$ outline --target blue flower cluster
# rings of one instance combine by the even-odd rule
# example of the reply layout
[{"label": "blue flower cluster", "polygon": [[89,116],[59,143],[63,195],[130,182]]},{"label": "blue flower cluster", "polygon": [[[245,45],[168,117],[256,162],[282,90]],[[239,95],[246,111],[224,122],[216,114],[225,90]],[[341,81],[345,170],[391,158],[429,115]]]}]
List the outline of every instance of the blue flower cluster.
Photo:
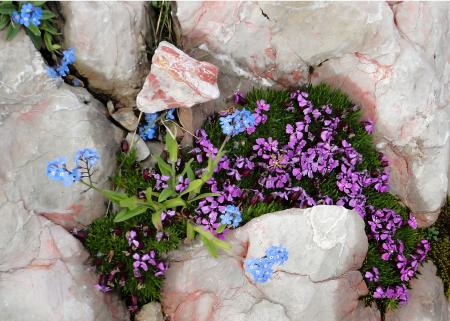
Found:
[{"label": "blue flower cluster", "polygon": [[220,117],[220,123],[222,130],[222,132],[226,135],[234,136],[243,132],[255,125],[256,120],[254,115],[249,111],[245,109],[240,110],[236,110],[231,114],[225,115],[227,116]]},{"label": "blue flower cluster", "polygon": [[75,168],[71,171],[67,169],[67,160],[65,157],[61,157],[47,163],[47,176],[51,179],[57,181],[62,181],[65,186],[69,186],[76,182],[80,181],[81,177],[81,174],[78,168]]},{"label": "blue flower cluster", "polygon": [[89,167],[92,167],[96,165],[96,164],[100,159],[100,157],[97,152],[96,149],[84,148],[79,150],[78,150],[74,159],[74,162],[79,166],[81,166],[85,164]]},{"label": "blue flower cluster", "polygon": [[57,158],[47,163],[47,170],[46,174],[50,179],[63,182],[64,186],[69,186],[76,182],[79,182],[81,179],[84,171],[88,173],[96,164],[100,158],[95,149],[85,148],[77,151],[74,161],[77,166],[74,169],[70,170],[67,167],[67,158],[63,157]]},{"label": "blue flower cluster", "polygon": [[273,271],[273,265],[281,265],[288,260],[288,253],[287,249],[281,246],[270,246],[266,251],[266,255],[261,258],[249,258],[244,261],[244,265],[245,271],[251,275],[254,281],[260,283],[264,283],[268,281],[272,275]]},{"label": "blue flower cluster", "polygon": [[66,76],[69,72],[69,65],[74,63],[75,61],[75,52],[74,48],[70,48],[70,49],[63,51],[63,57],[59,66],[55,67],[48,67],[48,75],[52,78],[57,78],[61,76]]},{"label": "blue flower cluster", "polygon": [[39,7],[34,7],[33,4],[29,3],[24,3],[21,8],[20,13],[16,11],[13,11],[12,16],[12,18],[13,22],[18,23],[25,26],[25,27],[29,27],[30,23],[36,26],[39,26],[41,22],[42,14],[42,9]]},{"label": "blue flower cluster", "polygon": [[[139,130],[139,134],[142,139],[146,141],[148,141],[156,138],[157,136],[158,131],[158,127],[156,123],[159,117],[159,112],[155,112],[157,113],[145,113],[144,116],[146,123],[146,124],[140,127]],[[175,114],[174,116],[175,109],[170,109],[166,112],[165,119],[168,120],[175,120]]]},{"label": "blue flower cluster", "polygon": [[242,222],[242,219],[240,209],[233,205],[227,205],[224,210],[222,215],[220,217],[222,226],[223,225],[232,225],[234,228],[238,227],[240,222]]}]

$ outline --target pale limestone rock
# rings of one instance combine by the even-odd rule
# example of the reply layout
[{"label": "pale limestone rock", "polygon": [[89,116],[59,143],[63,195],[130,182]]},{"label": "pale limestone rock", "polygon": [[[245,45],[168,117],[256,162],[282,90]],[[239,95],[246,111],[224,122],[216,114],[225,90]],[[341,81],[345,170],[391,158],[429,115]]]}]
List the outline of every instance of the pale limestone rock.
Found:
[{"label": "pale limestone rock", "polygon": [[151,70],[147,77],[143,87],[139,93],[136,102],[139,109],[144,112],[151,113],[172,108],[187,108],[199,103],[206,102],[218,98],[220,94],[217,85],[217,77],[218,71],[217,67],[209,63],[199,61],[192,58],[168,42],[162,41],[156,50],[152,59]]},{"label": "pale limestone rock", "polygon": [[135,114],[134,111],[130,108],[122,108],[117,111],[112,113],[111,112],[111,117],[121,125],[127,130],[131,132],[136,130],[139,124],[138,119]]},{"label": "pale limestone rock", "polygon": [[85,147],[96,148],[102,158],[96,180],[103,188],[114,167],[114,154],[121,132],[108,121],[104,112],[104,107],[82,88],[73,88],[48,77],[43,60],[26,34],[21,31],[12,41],[4,41],[5,35],[3,31],[0,35],[0,127],[0,133],[4,139],[0,149],[0,218],[3,223],[0,231],[0,320],[17,321],[112,321],[128,321],[128,314],[124,305],[113,295],[105,295],[95,290],[96,274],[85,266],[88,255],[79,242],[64,229],[88,224],[94,219],[104,214],[103,198],[96,192],[92,191],[81,194],[84,189],[80,186],[65,188],[58,182],[50,181],[46,175],[46,163],[58,156],[68,156],[70,166],[76,150]]},{"label": "pale limestone rock", "polygon": [[409,290],[409,300],[407,304],[395,311],[386,313],[386,321],[449,321],[449,307],[448,300],[444,294],[442,281],[436,275],[436,268],[432,262],[428,262],[419,268],[420,275],[418,275],[418,278],[411,281],[411,290]]},{"label": "pale limestone rock", "polygon": [[136,160],[138,161],[142,161],[148,158],[150,154],[150,151],[148,147],[142,138],[136,133],[128,133],[125,139],[128,143],[130,147],[131,148],[135,148],[136,150]]},{"label": "pale limestone rock", "polygon": [[145,44],[149,31],[149,18],[148,5],[144,2],[73,2],[69,1],[61,3],[62,12],[65,20],[63,33],[64,37],[64,48],[75,48],[76,61],[74,65],[78,72],[88,79],[90,88],[110,95],[127,107],[134,107],[136,96],[142,85],[149,68]]},{"label": "pale limestone rock", "polygon": [[[26,221],[26,230],[20,230],[21,226],[17,225],[14,236],[9,240],[7,252],[14,249],[19,253],[27,253],[29,261],[14,261],[13,257],[7,256],[7,265],[2,261],[0,267],[0,320],[17,321],[26,321],[30,320],[43,321],[123,321],[128,320],[128,313],[124,305],[113,295],[104,295],[95,289],[96,277],[94,271],[90,271],[85,263],[89,256],[80,243],[61,227],[43,218],[39,218],[35,213],[29,212],[15,205],[6,204],[13,207],[0,209],[0,214],[3,218],[6,210],[10,211],[12,217],[19,221]],[[32,236],[27,242],[32,246],[27,246],[20,235],[25,234]],[[2,248],[2,258],[4,252]]]},{"label": "pale limestone rock", "polygon": [[[231,232],[227,239],[233,247],[231,253],[221,253],[218,258],[212,258],[201,244],[195,243],[191,246],[174,252],[170,255],[171,265],[166,276],[162,304],[171,321],[241,321],[252,320],[267,321],[271,320],[360,321],[379,321],[379,312],[371,308],[365,308],[358,300],[359,296],[367,293],[367,288],[358,269],[362,264],[368,247],[362,219],[355,212],[336,206],[318,206],[308,209],[292,209],[264,215]],[[289,253],[289,259],[281,266],[274,266],[274,274],[269,282],[255,284],[243,269],[243,259],[250,257],[261,257],[270,245],[284,245]]]},{"label": "pale limestone rock", "polygon": [[164,318],[161,310],[161,306],[159,303],[155,302],[151,302],[145,305],[144,305],[135,317],[136,321],[164,321]]},{"label": "pale limestone rock", "polygon": [[177,14],[185,50],[192,55],[211,62],[218,60],[224,62],[220,71],[257,81],[262,85],[294,87],[310,81],[314,83],[326,82],[342,90],[363,107],[366,117],[375,121],[375,140],[380,150],[388,155],[391,161],[392,192],[400,197],[413,211],[421,225],[429,225],[435,220],[445,197],[448,184],[449,142],[449,81],[450,71],[448,59],[449,51],[449,3],[397,2],[341,3],[319,2],[177,2]]}]

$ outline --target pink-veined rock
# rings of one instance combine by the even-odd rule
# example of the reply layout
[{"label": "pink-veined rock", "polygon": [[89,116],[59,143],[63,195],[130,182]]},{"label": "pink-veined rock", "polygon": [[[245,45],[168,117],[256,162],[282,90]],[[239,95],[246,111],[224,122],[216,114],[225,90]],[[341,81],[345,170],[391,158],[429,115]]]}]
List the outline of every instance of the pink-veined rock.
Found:
[{"label": "pink-veined rock", "polygon": [[[218,258],[213,258],[199,242],[170,254],[171,265],[166,276],[162,304],[165,312],[171,321],[301,321],[307,320],[322,321],[379,321],[379,312],[373,308],[365,307],[357,298],[367,293],[367,288],[358,269],[363,263],[367,250],[368,243],[364,230],[364,223],[357,213],[337,206],[318,206],[308,209],[292,209],[264,215],[235,230],[228,235],[227,239],[233,247],[230,253],[221,253]],[[243,259],[264,256],[265,250],[272,245],[281,245],[288,249],[289,258],[282,266],[274,265],[274,272],[269,283],[257,283],[243,270]]]},{"label": "pink-veined rock", "polygon": [[287,87],[296,87],[310,81],[317,84],[324,82],[341,89],[364,108],[364,117],[375,121],[375,141],[379,150],[387,155],[390,160],[391,176],[391,192],[399,196],[412,210],[420,225],[429,225],[436,219],[447,193],[450,146],[449,115],[449,4],[433,2],[252,2],[245,1],[221,2],[196,2],[177,2],[177,16],[180,26],[184,48],[189,54],[196,53],[209,61],[221,60],[221,72],[238,75],[266,86],[281,85]]},{"label": "pink-veined rock", "polygon": [[138,108],[142,111],[148,113],[152,113],[172,108],[187,108],[199,103],[206,102],[218,98],[220,94],[217,84],[218,68],[212,64],[195,60],[168,42],[162,41],[156,50],[152,59],[151,70],[147,77],[143,87],[136,100]]}]

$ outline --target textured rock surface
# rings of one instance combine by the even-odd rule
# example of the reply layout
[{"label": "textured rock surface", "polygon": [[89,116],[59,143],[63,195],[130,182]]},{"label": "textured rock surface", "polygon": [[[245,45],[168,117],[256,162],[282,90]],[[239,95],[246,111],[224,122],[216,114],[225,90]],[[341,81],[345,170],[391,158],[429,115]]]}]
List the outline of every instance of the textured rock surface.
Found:
[{"label": "textured rock surface", "polygon": [[81,74],[88,79],[91,88],[111,95],[127,107],[134,107],[136,96],[142,86],[149,67],[146,54],[145,39],[149,31],[148,19],[149,15],[147,6],[145,2],[62,2],[61,7],[65,20],[64,31],[64,46],[75,48],[76,56],[75,67]]},{"label": "textured rock surface", "polygon": [[[38,213],[68,228],[87,224],[104,213],[103,197],[94,191],[80,194],[85,189],[81,186],[75,186],[68,189],[57,183],[48,179],[45,173],[47,162],[64,154],[71,163],[77,149],[85,147],[96,148],[102,158],[96,178],[101,187],[106,182],[114,167],[115,161],[114,155],[121,133],[105,116],[105,108],[84,89],[67,86],[61,81],[50,80],[46,73],[44,62],[27,37],[21,34],[12,42],[0,41],[0,113],[0,133],[7,138],[1,146],[0,161],[2,165],[0,169],[1,188],[10,202],[24,202],[25,207]],[[22,57],[13,62],[8,59],[13,56]]]},{"label": "textured rock surface", "polygon": [[419,270],[421,274],[417,279],[413,279],[411,282],[410,298],[407,304],[396,311],[390,312],[386,315],[386,321],[449,321],[448,300],[444,294],[442,281],[436,275],[436,268],[432,262],[426,262]]},{"label": "textured rock surface", "polygon": [[448,60],[449,54],[449,3],[392,2],[345,3],[317,2],[178,2],[177,11],[184,47],[191,54],[202,50],[210,53],[202,58],[208,61],[222,60],[229,74],[233,73],[265,85],[297,86],[308,81],[316,83],[325,82],[341,89],[365,109],[365,117],[376,121],[375,137],[379,148],[391,158],[392,189],[414,212],[422,225],[427,225],[434,221],[446,193],[449,155],[449,126],[448,117],[449,95],[448,86],[450,71]]},{"label": "textured rock surface", "polygon": [[159,303],[155,302],[151,302],[143,306],[136,316],[136,321],[164,321],[164,318],[161,310],[161,306]]},{"label": "textured rock surface", "polygon": [[137,161],[142,161],[146,159],[150,155],[150,151],[143,139],[137,134],[133,133],[128,133],[126,137],[126,140],[131,148],[132,147],[136,148],[136,157]]},{"label": "textured rock surface", "polygon": [[220,94],[217,85],[217,77],[218,71],[217,67],[209,63],[198,61],[190,57],[174,46],[167,42],[163,41],[159,45],[154,54],[152,61],[151,70],[147,77],[143,87],[139,93],[136,102],[139,109],[144,112],[151,113],[171,108],[184,108],[191,107],[196,104],[209,101],[218,98]]},{"label": "textured rock surface", "polygon": [[111,295],[106,296],[95,290],[96,276],[84,264],[88,256],[79,242],[70,235],[61,225],[68,228],[86,224],[104,213],[103,199],[92,191],[80,195],[83,189],[75,187],[65,188],[60,184],[49,180],[45,175],[47,161],[63,154],[72,159],[77,149],[84,147],[96,148],[102,157],[98,178],[99,185],[103,185],[114,166],[114,152],[120,132],[105,118],[103,106],[92,98],[85,90],[72,88],[59,81],[52,80],[47,76],[43,60],[25,33],[21,32],[11,41],[5,42],[5,33],[0,33],[0,124],[0,133],[4,139],[0,149],[0,216],[2,223],[0,231],[0,320],[17,321],[74,321],[78,320],[95,321],[127,320],[126,308]]},{"label": "textured rock surface", "polygon": [[[307,210],[295,209],[264,215],[229,234],[228,239],[233,247],[230,254],[222,254],[216,259],[211,257],[200,243],[171,254],[171,266],[168,272],[163,293],[163,306],[165,313],[169,315],[171,321],[204,321],[275,320],[292,321],[297,320],[334,321],[361,320],[372,321],[379,320],[378,311],[363,307],[358,301],[358,297],[368,292],[358,268],[362,265],[367,249],[367,239],[364,232],[364,223],[356,213],[337,206],[318,206]],[[273,275],[269,283],[255,284],[243,271],[242,260],[247,257],[261,257],[269,246],[282,244],[289,250],[289,259],[283,266],[275,266]]]}]

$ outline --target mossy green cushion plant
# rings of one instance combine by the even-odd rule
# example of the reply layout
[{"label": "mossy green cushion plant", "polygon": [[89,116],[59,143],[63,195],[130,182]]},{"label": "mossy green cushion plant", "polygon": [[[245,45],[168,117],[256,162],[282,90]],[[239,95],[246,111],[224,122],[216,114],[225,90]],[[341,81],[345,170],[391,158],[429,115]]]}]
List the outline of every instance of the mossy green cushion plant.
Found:
[{"label": "mossy green cushion plant", "polygon": [[442,209],[438,218],[435,224],[426,230],[427,236],[431,241],[431,247],[430,256],[437,268],[437,275],[443,280],[445,294],[450,300],[450,227],[450,197],[448,197],[446,203]]},{"label": "mossy green cushion plant", "polygon": [[[182,217],[221,239],[233,228],[263,214],[293,207],[305,208],[319,204],[338,204],[354,210],[365,220],[369,246],[367,257],[361,270],[370,292],[364,299],[368,303],[375,301],[383,312],[407,301],[409,282],[416,274],[429,249],[429,242],[423,238],[426,233],[420,229],[406,207],[388,192],[388,161],[374,149],[371,136],[372,123],[360,121],[361,112],[345,95],[324,85],[307,87],[292,92],[267,89],[256,89],[244,96],[238,92],[234,106],[207,119],[202,130],[198,131],[194,147],[183,150],[178,160],[172,164],[177,174],[189,163],[194,175],[188,180],[183,176],[178,178],[176,187],[179,192],[185,190],[192,181],[204,176],[208,158],[217,161],[215,171],[198,193],[215,193],[203,199],[161,213],[162,230],[156,230],[149,211],[124,222],[114,223],[115,211],[89,225],[87,237],[83,231],[77,232],[93,257],[100,275],[97,287],[104,292],[117,288],[127,299],[131,310],[135,312],[139,305],[158,298],[163,275],[167,265],[163,255],[191,234],[188,223],[177,218]],[[161,195],[170,183],[170,178],[162,173],[160,166],[150,170],[136,162],[133,151],[119,154],[119,170],[113,179],[115,187],[131,197],[145,199],[145,192],[149,187]],[[226,156],[218,154],[221,143],[225,142]],[[161,158],[170,159],[170,153]]]}]

